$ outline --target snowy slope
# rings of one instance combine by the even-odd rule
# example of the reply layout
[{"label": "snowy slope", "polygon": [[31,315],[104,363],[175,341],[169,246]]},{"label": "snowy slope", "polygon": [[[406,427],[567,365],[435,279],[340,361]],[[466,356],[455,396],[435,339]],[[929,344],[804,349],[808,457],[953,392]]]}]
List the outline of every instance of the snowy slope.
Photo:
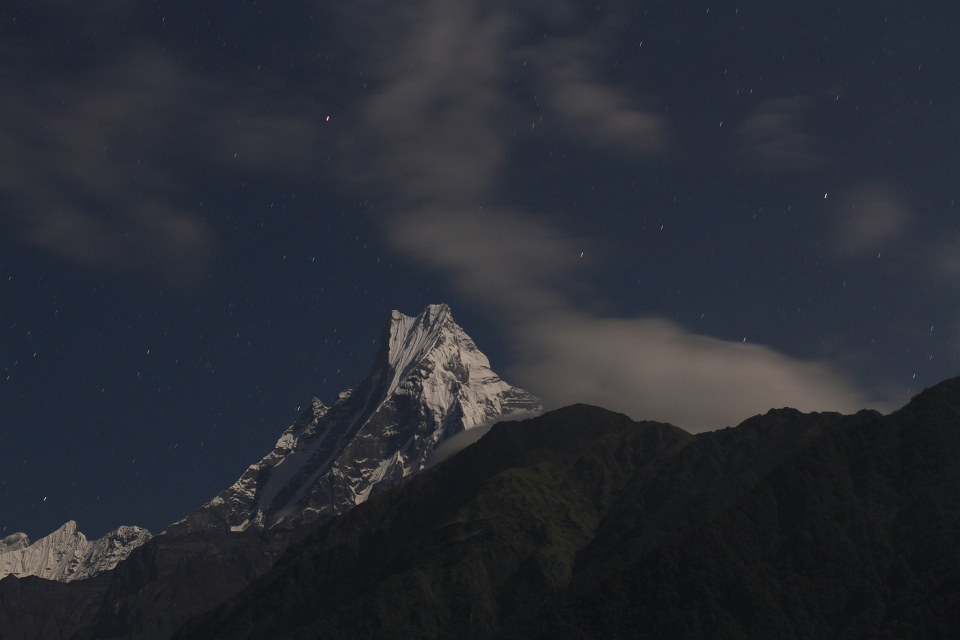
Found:
[{"label": "snowy slope", "polygon": [[33,576],[65,582],[86,578],[111,569],[119,562],[127,557],[131,551],[150,539],[151,535],[147,530],[133,526],[121,527],[94,541],[89,541],[78,529],[75,521],[68,521],[57,530],[31,544],[25,534],[19,533],[3,539],[0,549],[0,578],[12,574],[17,577]]},{"label": "snowy slope", "polygon": [[329,409],[317,399],[281,436],[274,449],[259,462],[249,467],[236,483],[166,531],[178,533],[201,529],[245,530],[295,526],[339,514],[367,499],[371,493],[399,483],[402,479],[422,469],[437,444],[452,435],[517,413],[537,413],[542,409],[535,397],[508,384],[490,369],[489,362],[466,333],[454,321],[447,305],[431,305],[415,318],[393,311],[382,336],[380,351],[369,376],[353,391],[344,391]]}]

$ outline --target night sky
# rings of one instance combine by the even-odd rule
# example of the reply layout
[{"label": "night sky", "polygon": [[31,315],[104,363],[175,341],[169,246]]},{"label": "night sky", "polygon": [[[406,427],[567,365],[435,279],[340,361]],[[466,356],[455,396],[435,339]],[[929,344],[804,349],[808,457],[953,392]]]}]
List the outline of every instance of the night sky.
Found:
[{"label": "night sky", "polygon": [[178,2],[5,0],[0,15],[0,536],[22,530],[35,539],[73,518],[90,538],[127,523],[159,531],[229,485],[265,453],[312,395],[330,402],[365,376],[390,309],[412,314],[443,301],[507,380],[540,395],[550,407],[582,401],[696,430],[728,426],[771,407],[845,411],[895,408],[925,387],[960,373],[960,74],[960,8],[946,2],[611,2],[438,0],[411,2]]}]

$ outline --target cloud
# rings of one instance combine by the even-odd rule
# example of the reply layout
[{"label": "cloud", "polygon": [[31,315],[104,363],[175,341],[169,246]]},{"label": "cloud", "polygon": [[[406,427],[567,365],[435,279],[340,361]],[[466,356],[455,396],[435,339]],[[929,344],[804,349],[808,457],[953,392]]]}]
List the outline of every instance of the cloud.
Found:
[{"label": "cloud", "polygon": [[425,208],[386,220],[388,239],[394,246],[430,266],[441,269],[451,280],[458,290],[487,305],[512,319],[549,312],[565,303],[564,282],[577,268],[578,252],[573,240],[541,218],[512,209],[500,208],[477,210],[459,210]]},{"label": "cloud", "polygon": [[588,145],[610,151],[623,152],[644,156],[659,155],[667,150],[669,139],[668,127],[665,118],[649,109],[642,109],[636,106],[637,98],[631,98],[622,88],[597,80],[583,60],[590,58],[591,43],[575,38],[552,47],[537,57],[544,72],[544,84],[547,89],[546,105],[551,115],[561,119],[560,131]]},{"label": "cloud", "polygon": [[881,183],[873,182],[857,186],[839,195],[837,209],[838,220],[835,230],[834,238],[836,249],[842,254],[854,257],[861,257],[874,254],[899,241],[907,231],[912,221],[913,216],[906,204],[892,188]]},{"label": "cloud", "polygon": [[960,283],[960,236],[953,236],[944,238],[932,244],[929,250],[930,266],[935,273],[951,282]]},{"label": "cloud", "polygon": [[812,103],[809,98],[798,97],[768,100],[757,107],[736,127],[737,154],[755,168],[764,171],[802,171],[818,168],[826,164],[828,158],[825,152],[826,145],[822,139],[803,130],[805,115]]},{"label": "cloud", "polygon": [[593,317],[572,310],[533,321],[523,329],[522,339],[528,353],[517,371],[522,379],[532,381],[550,406],[579,402],[593,403],[640,418],[668,421],[693,431],[733,425],[752,415],[763,412],[772,407],[790,406],[801,410],[854,412],[868,405],[871,401],[834,367],[828,364],[791,358],[765,346],[726,341],[689,332],[674,323],[655,318],[618,319]]},{"label": "cloud", "polygon": [[486,13],[475,2],[424,2],[415,16],[391,16],[391,20],[406,25],[410,32],[397,40],[398,34],[380,44],[387,53],[377,60],[378,91],[364,103],[353,136],[359,141],[350,172],[366,188],[365,175],[375,184],[388,183],[391,197],[401,200],[401,213],[409,208],[434,203],[450,206],[474,205],[488,194],[497,177],[505,151],[505,142],[499,132],[506,106],[501,87],[501,68],[508,19],[495,12]]},{"label": "cloud", "polygon": [[12,84],[0,99],[0,190],[7,197],[6,223],[21,240],[86,267],[149,271],[176,287],[191,287],[204,277],[216,252],[215,226],[200,208],[190,187],[216,174],[225,175],[251,169],[278,174],[300,174],[316,154],[321,119],[302,108],[253,90],[245,92],[194,73],[163,52],[142,43],[108,59],[89,62],[67,75],[46,71],[30,74],[22,67],[10,68]]},{"label": "cloud", "polygon": [[[532,46],[521,38],[525,26],[513,12],[472,1],[447,2],[428,0],[382,18],[395,27],[389,33],[379,32],[378,52],[369,54],[374,67],[370,74],[379,81],[376,93],[364,103],[352,137],[359,141],[354,151],[354,173],[369,172],[373,161],[374,182],[388,181],[393,187],[391,196],[404,200],[403,207],[424,203],[463,207],[488,204],[510,154],[513,134],[534,131],[538,123],[546,120],[551,131],[593,146],[649,156],[662,152],[669,137],[664,117],[633,105],[639,100],[619,88],[596,79],[588,63],[596,46],[587,35],[569,37],[547,45]],[[537,105],[527,104],[512,92],[511,74],[527,62],[544,92]]]},{"label": "cloud", "polygon": [[204,270],[212,252],[213,241],[210,229],[190,212],[185,212],[156,203],[142,202],[130,203],[123,215],[116,219],[72,208],[72,203],[57,204],[52,198],[43,203],[51,209],[33,214],[22,232],[24,240],[60,256],[89,267],[134,268],[149,264],[157,268],[168,282],[183,285],[191,283],[198,273]]},{"label": "cloud", "polygon": [[[381,188],[384,204],[378,219],[391,246],[447,277],[459,293],[496,313],[517,349],[519,381],[552,404],[592,402],[627,412],[637,418],[655,418],[698,429],[728,425],[779,404],[814,410],[855,410],[867,403],[864,395],[833,366],[791,358],[766,347],[729,342],[689,333],[678,326],[656,318],[604,318],[581,311],[571,292],[582,286],[578,248],[585,242],[569,233],[551,216],[501,202],[500,181],[511,165],[511,137],[537,114],[515,99],[516,93],[504,79],[505,67],[522,59],[531,63],[537,85],[544,87],[545,120],[553,117],[571,130],[570,137],[615,154],[641,153],[648,157],[666,152],[666,121],[633,106],[621,90],[588,72],[591,46],[588,36],[574,36],[543,51],[530,43],[515,43],[521,29],[513,12],[477,2],[444,0],[407,5],[402,20],[390,18],[395,27],[380,44],[385,53],[373,67],[380,86],[361,109],[362,118],[352,133],[358,144],[350,174],[369,178],[356,184]],[[784,162],[811,158],[810,143],[779,151]]]},{"label": "cloud", "polygon": [[468,446],[476,442],[488,432],[494,424],[503,421],[517,421],[535,417],[536,414],[529,412],[515,412],[481,424],[453,435],[440,442],[425,462],[425,468],[429,468],[443,462]]},{"label": "cloud", "polygon": [[490,424],[480,425],[453,435],[441,442],[431,454],[424,464],[424,468],[430,468],[446,460],[465,448],[470,445],[476,442],[492,428],[492,423]]}]

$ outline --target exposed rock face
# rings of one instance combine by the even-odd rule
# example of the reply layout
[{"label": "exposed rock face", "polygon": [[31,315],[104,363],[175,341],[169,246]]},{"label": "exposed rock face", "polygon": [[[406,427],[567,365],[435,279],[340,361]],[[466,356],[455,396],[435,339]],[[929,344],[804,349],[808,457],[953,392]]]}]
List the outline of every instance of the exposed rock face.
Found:
[{"label": "exposed rock face", "polygon": [[0,545],[0,577],[11,575],[18,577],[32,576],[64,582],[87,578],[111,569],[138,547],[151,538],[150,532],[143,528],[132,526],[123,526],[98,539],[90,541],[78,530],[76,522],[71,520],[55,531],[31,544],[25,534],[17,533],[5,538]]},{"label": "exposed rock face", "polygon": [[539,401],[528,393],[505,382],[490,369],[489,362],[466,333],[454,321],[447,305],[432,305],[415,318],[394,311],[386,327],[372,372],[354,391],[344,391],[330,408],[315,399],[294,424],[284,431],[273,450],[259,462],[249,467],[236,483],[166,531],[178,533],[207,529],[236,531],[294,526],[317,521],[346,511],[378,492],[423,469],[427,460],[439,442],[456,433],[490,423],[510,415],[540,413]]}]

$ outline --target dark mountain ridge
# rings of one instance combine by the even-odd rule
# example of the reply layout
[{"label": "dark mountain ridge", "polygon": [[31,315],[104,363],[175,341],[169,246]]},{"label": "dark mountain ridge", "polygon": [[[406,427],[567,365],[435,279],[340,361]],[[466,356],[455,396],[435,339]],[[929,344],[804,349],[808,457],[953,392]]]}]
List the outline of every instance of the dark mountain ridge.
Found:
[{"label": "dark mountain ridge", "polygon": [[[693,435],[667,424],[639,421],[595,407],[577,404],[526,420],[499,423],[474,445],[314,529],[301,529],[299,542],[258,539],[269,532],[220,533],[201,539],[158,536],[113,570],[110,583],[57,585],[55,612],[64,620],[83,619],[53,635],[53,625],[32,618],[42,607],[16,598],[43,597],[42,581],[0,585],[0,638],[286,638],[949,638],[960,623],[960,377],[930,388],[889,416],[866,410],[853,415],[775,409],[733,428]],[[187,545],[182,552],[163,545]]]},{"label": "dark mountain ridge", "polygon": [[220,602],[238,592],[269,569],[280,554],[293,542],[307,533],[307,531],[229,532],[204,531],[174,536],[158,535],[135,550],[112,570],[89,578],[66,583],[31,576],[22,578],[8,576],[0,580],[0,640],[31,640],[52,639],[97,640],[104,638],[151,640],[170,637],[181,624],[209,610]]},{"label": "dark mountain ridge", "polygon": [[[319,530],[284,555],[271,572],[224,610],[182,637],[262,637],[275,633],[261,613],[271,609],[287,628],[322,626],[325,637],[381,637],[408,627],[401,637],[486,637],[498,629],[500,602],[506,595],[523,602],[547,588],[553,590],[569,581],[571,557],[589,541],[604,509],[642,465],[652,472],[659,458],[684,445],[692,436],[673,426],[655,423],[636,423],[624,416],[580,404],[537,419],[496,424],[485,437],[453,458],[415,477],[400,491],[383,495]],[[327,609],[339,612],[318,622],[307,619],[314,611]]]},{"label": "dark mountain ridge", "polygon": [[522,422],[499,424],[480,442],[392,494],[383,496],[320,529],[289,550],[267,574],[215,612],[183,629],[177,638],[456,638],[696,638],[953,637],[960,615],[960,378],[928,390],[888,417],[869,410],[850,415],[775,410],[730,429],[693,436],[668,425],[635,422],[599,408],[577,405]]}]

